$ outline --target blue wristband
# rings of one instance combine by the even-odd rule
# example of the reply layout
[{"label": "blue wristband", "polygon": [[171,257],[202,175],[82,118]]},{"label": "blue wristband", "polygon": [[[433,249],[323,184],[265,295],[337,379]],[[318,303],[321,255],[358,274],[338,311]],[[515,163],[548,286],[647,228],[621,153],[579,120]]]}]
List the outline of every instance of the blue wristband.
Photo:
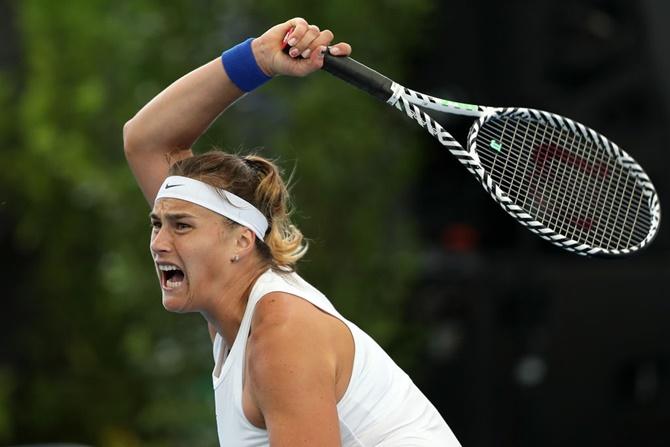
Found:
[{"label": "blue wristband", "polygon": [[249,38],[243,42],[223,52],[221,58],[224,69],[231,80],[239,89],[245,92],[252,91],[272,78],[266,75],[260,68],[257,63],[252,51],[251,44],[254,38]]}]

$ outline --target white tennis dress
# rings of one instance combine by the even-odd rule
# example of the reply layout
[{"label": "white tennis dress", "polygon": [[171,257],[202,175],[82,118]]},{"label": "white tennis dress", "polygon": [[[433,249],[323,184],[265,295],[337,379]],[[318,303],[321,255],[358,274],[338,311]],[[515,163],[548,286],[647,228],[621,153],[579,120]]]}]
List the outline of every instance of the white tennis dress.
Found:
[{"label": "white tennis dress", "polygon": [[243,377],[245,352],[253,313],[256,305],[261,298],[271,292],[283,292],[302,298],[344,322],[353,334],[355,351],[352,374],[347,390],[337,405],[342,445],[347,447],[374,446],[451,447],[460,445],[451,430],[436,409],[408,377],[379,346],[374,340],[356,326],[341,316],[325,296],[295,273],[279,273],[269,270],[258,278],[251,291],[246,309],[236,338],[229,352],[219,333],[214,340],[214,355],[215,363],[213,378],[218,435],[221,446],[242,447],[257,447],[270,445],[267,431],[251,424],[244,414],[242,404]]}]

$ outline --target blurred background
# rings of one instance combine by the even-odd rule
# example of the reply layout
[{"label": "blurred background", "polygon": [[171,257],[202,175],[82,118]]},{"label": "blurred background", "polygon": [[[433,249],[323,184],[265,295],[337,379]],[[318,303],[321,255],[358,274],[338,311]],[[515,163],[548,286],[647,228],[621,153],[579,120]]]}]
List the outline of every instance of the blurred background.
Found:
[{"label": "blurred background", "polygon": [[[468,1],[409,0],[313,2],[293,1],[173,0],[65,0],[0,0],[0,266],[5,285],[0,313],[0,445],[71,442],[100,446],[211,446],[217,444],[211,378],[211,345],[201,316],[165,313],[148,249],[149,210],[124,163],[121,126],[149,100],[178,77],[218,56],[221,51],[290,17],[303,16],[352,44],[356,58],[410,87],[435,95],[478,104],[527,106],[562,113],[587,124],[618,142],[648,170],[663,203],[667,204],[670,125],[670,3],[660,0]],[[626,260],[585,259],[564,252],[526,231],[494,204],[473,178],[434,139],[402,115],[322,72],[304,79],[278,78],[234,105],[196,144],[198,152],[216,146],[235,151],[255,151],[278,159],[287,173],[294,171],[295,218],[312,245],[299,273],[327,294],[344,315],[375,337],[436,405],[464,446],[670,446],[670,249],[667,222],[650,249]],[[455,120],[446,124],[463,133],[467,127]]]}]

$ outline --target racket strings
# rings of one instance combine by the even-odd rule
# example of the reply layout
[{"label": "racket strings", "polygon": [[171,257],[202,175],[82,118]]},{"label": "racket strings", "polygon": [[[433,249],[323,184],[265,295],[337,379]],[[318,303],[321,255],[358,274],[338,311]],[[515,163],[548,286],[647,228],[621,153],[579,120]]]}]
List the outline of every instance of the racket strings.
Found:
[{"label": "racket strings", "polygon": [[[564,196],[559,203],[556,198],[561,190],[561,188],[555,188],[558,184],[557,182],[553,182],[550,189],[547,184],[543,184],[542,189],[536,184],[533,188],[533,185],[529,185],[524,188],[529,193],[524,196],[524,201],[527,201],[527,197],[535,197],[539,196],[539,200],[543,200],[542,196],[545,196],[545,202],[547,197],[555,200],[552,200],[543,207],[541,203],[533,209],[531,207],[531,212],[538,216],[539,219],[547,220],[547,215],[550,209],[554,209],[553,214],[558,216],[560,214],[554,210],[564,208],[565,203],[569,204],[574,201],[574,195],[586,192],[587,194],[590,189],[591,193],[591,196],[593,196],[593,188],[584,188],[583,181],[582,182],[581,188],[576,187],[573,185],[569,190],[574,192],[573,196],[566,201]],[[561,164],[556,162],[557,157],[553,157],[548,165],[546,159],[542,161],[542,164],[538,167],[537,165],[533,168],[539,170],[540,174],[544,173],[549,174],[554,173],[554,178],[558,168],[558,172],[560,175],[560,167],[563,166],[563,171],[568,172],[568,174],[567,176],[563,175],[563,180],[567,179],[568,183],[572,178],[572,174],[579,171],[574,169],[574,165],[571,166],[566,163]],[[543,133],[544,134],[540,136],[545,140],[549,140],[551,141],[555,139],[555,135],[556,129],[552,128],[548,136],[547,133],[547,128],[542,129]],[[537,131],[541,129],[537,126],[528,126],[531,130],[535,127],[535,135],[533,135],[534,139],[537,140]],[[579,229],[580,232],[583,233],[586,227],[583,221]],[[496,134],[505,135],[506,126],[503,126],[503,132],[498,131]],[[618,177],[620,182],[622,171],[620,168],[618,171],[619,176]],[[556,225],[558,230],[564,233],[561,229],[559,225]],[[602,188],[600,191],[600,197],[602,197],[602,191],[606,191]],[[570,220],[568,219],[563,219],[562,224]],[[596,231],[592,232],[592,234],[599,234],[596,227]],[[581,181],[588,177],[582,176]],[[576,139],[573,133],[572,137],[574,141]],[[579,236],[575,236],[574,239],[579,239]],[[530,163],[528,156],[526,162]],[[574,206],[569,209],[574,211]],[[581,200],[582,208],[584,200]],[[616,172],[611,178],[613,179],[616,174]],[[516,197],[518,203],[520,198]],[[518,133],[518,128],[514,131]],[[493,157],[495,157],[497,162],[497,155]],[[568,171],[569,165],[571,169]],[[523,204],[521,205],[527,206],[527,204]],[[597,201],[602,202],[600,199]],[[582,142],[582,145],[586,144]],[[524,147],[523,143],[521,147]],[[620,200],[618,203],[622,203]],[[577,149],[580,150],[579,146]],[[588,225],[591,226],[590,222]],[[571,146],[574,148],[574,145]],[[613,166],[616,168],[616,165]],[[610,212],[611,215],[611,209]]]},{"label": "racket strings", "polygon": [[[561,212],[556,212],[557,206],[559,211],[564,208],[563,204],[565,203],[569,204],[575,200],[569,199],[566,201],[564,196],[560,203],[557,204],[556,198],[557,194],[552,190],[556,190],[556,192],[560,192],[562,188],[553,188],[557,185],[555,181],[551,188],[547,189],[547,184],[542,185],[542,190],[538,189],[540,188],[537,184],[533,189],[533,185],[529,185],[524,188],[529,193],[524,196],[524,202],[529,197],[535,197],[539,196],[539,201],[551,202],[543,206],[542,203],[535,207],[531,207],[530,211],[537,216],[539,220],[547,220],[547,214],[551,208],[554,216],[560,216]],[[561,164],[556,164],[556,158],[554,157],[549,164],[550,172],[547,166],[546,160],[543,160],[542,166],[539,167],[540,173],[543,173],[543,171],[556,173],[556,169],[554,169],[554,165],[558,166],[558,169],[560,169]],[[585,222],[575,222],[579,225],[578,229],[579,233],[584,233],[587,226],[590,227],[592,226],[592,222]],[[563,231],[560,226],[564,226],[565,222],[570,222],[571,219],[565,219],[563,215],[563,220],[559,223],[562,225],[555,225],[557,232],[566,233],[568,231]],[[581,188],[577,188],[574,186],[569,189],[574,192],[573,197],[574,199],[575,194],[580,194],[580,192],[589,191],[589,189],[584,189],[583,184]],[[553,140],[555,136],[555,127],[547,138],[547,129],[543,129],[544,133],[543,137],[546,141],[548,139]],[[598,231],[598,228],[595,228],[591,233],[594,238],[593,242],[597,241],[595,238],[599,233],[603,233],[603,231]],[[572,168],[566,178],[564,175],[564,179],[567,178],[569,182],[573,173],[576,172],[573,164]],[[611,235],[615,233],[609,231],[610,236],[607,240],[605,245],[610,244],[612,239]],[[572,238],[576,240],[580,240],[580,236],[576,234],[571,234]],[[563,170],[567,172],[568,164],[563,164]],[[618,172],[619,176],[619,182],[623,171],[620,168]],[[620,241],[623,232],[618,231],[619,237],[617,240]],[[503,126],[503,132],[497,132],[497,134],[505,135],[504,131],[506,126]],[[600,217],[602,216],[598,216],[599,220],[597,221],[600,222],[604,220]],[[570,207],[569,210],[572,210],[574,216],[574,207]],[[583,207],[584,200],[581,200],[581,207]],[[551,222],[556,224],[558,222],[550,219]],[[600,196],[603,197],[602,194],[603,189],[600,190]],[[547,198],[555,200],[546,201]],[[607,213],[611,215],[612,209]],[[622,200],[615,203],[621,204]],[[601,210],[607,210],[601,206]],[[620,207],[617,211],[617,213],[620,213]],[[573,133],[573,140],[576,139]],[[593,187],[591,189],[592,194],[593,196]],[[537,135],[537,134],[533,136],[537,139]],[[519,202],[518,197],[516,197],[517,202]],[[579,216],[579,212],[575,215]],[[536,125],[536,132],[538,129]],[[597,201],[602,202],[600,199]],[[602,238],[605,239],[606,235]],[[614,176],[610,177],[614,179]],[[532,194],[531,191],[535,191]],[[524,204],[522,205],[526,206],[525,202]],[[603,211],[602,215],[605,215]],[[613,166],[616,168],[616,165]],[[493,156],[497,158],[497,156]]]},{"label": "racket strings", "polygon": [[[569,186],[572,182],[576,182],[577,175],[573,181],[572,176],[575,170],[571,168],[568,177],[565,176],[568,164],[564,162],[563,176],[561,180],[565,179],[565,181],[558,182],[553,182],[548,196],[550,200],[553,199],[554,205],[548,219],[547,216],[550,207],[546,206],[544,212],[540,218],[551,221],[551,215],[555,216],[557,229],[560,232],[565,223],[575,219],[574,215],[579,216],[580,212],[574,213],[574,208],[570,211],[570,205],[578,201],[580,193],[588,191],[588,185],[581,184],[577,189],[572,189],[570,194],[562,194],[565,188]],[[554,164],[556,164],[556,157],[551,157],[550,165],[547,176],[552,175],[555,177],[561,175],[560,169],[561,162],[554,169]],[[578,154],[583,143],[579,142],[575,148],[575,138],[569,146],[575,149],[574,153]],[[540,169],[540,176],[545,169],[546,157],[542,160],[543,165]],[[545,197],[546,186],[550,182],[546,182],[540,197]],[[560,222],[557,219],[561,214],[569,217]],[[555,129],[553,127],[550,141],[554,140]],[[555,212],[554,209],[558,203],[559,212]],[[584,226],[584,222],[577,222],[583,224]],[[590,163],[587,159],[586,163]]]},{"label": "racket strings", "polygon": [[[556,197],[560,197],[561,188],[555,188],[553,187],[561,184],[553,182],[552,188],[548,188],[548,182],[545,182],[540,191],[538,182],[535,187],[526,188],[529,194],[523,197],[525,202],[528,197],[543,197],[553,199],[549,204],[534,211],[540,220],[550,211],[552,205],[561,207],[560,203],[556,201]],[[560,169],[561,164],[556,164],[556,158],[552,158],[548,166],[545,159],[538,169],[541,177],[542,175],[546,176],[560,174],[560,171],[556,172],[555,165]],[[570,190],[578,194],[589,190],[583,187],[583,181],[581,189],[577,188],[573,185]],[[562,176],[569,182],[575,170],[571,169],[568,176]],[[565,200],[567,196],[563,195],[561,202],[570,203],[571,199]],[[562,164],[566,172],[568,164]],[[527,205],[524,201],[523,206]],[[533,175],[536,174],[533,170]]]},{"label": "racket strings", "polygon": [[[587,218],[587,220],[578,220],[577,222],[579,230],[577,233],[563,230],[569,230],[569,228],[563,228],[565,223],[574,220],[576,216],[581,216],[583,212],[583,207],[586,197],[580,197],[580,192],[588,193],[590,189],[591,193],[590,201],[592,202],[594,192],[592,188],[583,188],[574,190],[574,188],[570,189],[575,193],[567,198],[569,199],[562,201],[570,205],[575,202],[579,204],[579,209],[574,214],[574,207],[571,206],[572,212],[569,219],[564,220],[558,227],[558,231],[567,233],[574,239],[578,240],[582,239],[583,233],[593,225],[593,223],[597,224],[603,222],[608,222],[612,209],[610,207],[608,214],[608,219],[603,220],[602,217],[607,209],[607,203],[613,204],[616,203],[622,204],[621,200],[615,202],[611,200],[608,193],[604,196],[601,194],[604,189],[600,189],[597,200],[598,204],[597,210],[601,210],[601,215],[595,217],[595,221],[593,218]],[[620,183],[621,175],[623,172],[622,168],[618,167],[617,164],[613,164],[612,167],[614,171],[609,178],[613,179],[617,176],[617,187]],[[609,241],[605,244],[604,240],[599,241],[595,240],[597,236],[604,232],[604,230],[600,232],[597,226],[591,233],[592,237],[591,244],[608,245]],[[572,174],[580,171],[574,169],[574,165],[567,176],[569,185],[572,178]],[[585,163],[588,167],[592,162],[588,156]],[[562,164],[565,172],[568,172],[567,168],[568,164]],[[594,150],[590,150],[587,155],[595,154]],[[590,145],[585,144],[581,145],[581,147],[585,148]],[[578,155],[580,151],[580,146],[577,146],[577,151]],[[556,161],[555,157],[551,162],[552,166]],[[625,225],[625,222],[619,222],[618,225]],[[573,144],[576,137],[573,133]],[[614,234],[613,231],[608,231],[610,235]],[[559,169],[558,173],[560,174],[560,169],[561,163],[559,163]],[[601,202],[600,197],[603,197],[604,203]],[[613,189],[615,195],[618,189]],[[570,148],[574,149],[574,143]],[[606,234],[602,234],[603,240]],[[607,190],[611,187],[611,182]],[[587,237],[585,241],[589,242]],[[582,180],[585,178],[582,175]],[[545,195],[543,192],[541,196]]]},{"label": "racket strings", "polygon": [[[534,145],[538,138],[537,129],[533,132],[525,132],[521,147],[526,147],[526,139],[530,138],[530,144]],[[490,170],[502,174],[498,176],[501,181],[505,179],[506,166],[503,166],[502,171],[498,170],[496,165],[498,154],[496,152]],[[527,178],[528,168],[533,166],[531,161],[531,157],[526,157],[522,167],[524,173],[521,177],[522,181]],[[531,179],[529,179],[528,183],[522,186],[522,191],[526,191],[528,194],[524,196],[524,200],[533,195],[529,193],[531,190],[536,191],[531,187],[533,184]],[[516,179],[516,173],[519,167],[519,161],[524,158],[515,153],[516,157],[507,157],[507,159],[511,158],[515,158],[516,162],[514,166],[514,172],[511,177]],[[555,169],[547,169],[546,165],[539,170],[540,174],[556,174]],[[505,128],[501,131],[497,131],[495,136],[499,138],[499,134],[504,134]],[[486,127],[481,132],[484,136],[486,133]],[[479,155],[483,155],[486,159],[486,152]],[[512,140],[517,140],[513,135]],[[489,134],[489,137],[493,137],[493,134]],[[518,129],[515,127],[515,134]],[[540,134],[540,137],[547,138]],[[518,127],[519,122],[517,122]]]},{"label": "racket strings", "polygon": [[[537,216],[540,220],[544,220],[552,204],[560,208],[561,204],[559,203],[561,188],[553,188],[548,191],[546,189],[548,182],[544,182],[544,188],[540,196],[538,189],[542,183],[536,181],[539,172],[539,176],[547,176],[551,175],[556,178],[557,172],[553,166],[547,166],[544,161],[539,167],[534,166],[535,162],[531,161],[531,157],[516,156],[516,161],[513,174],[510,176],[506,176],[504,167],[502,171],[498,170],[496,165],[498,154],[495,154],[491,168],[494,178],[501,183],[510,185],[518,188],[510,187],[510,195],[522,208],[527,209],[531,206],[531,212]],[[514,185],[519,167],[519,161],[525,158],[522,168],[521,174],[518,178],[518,185]],[[530,140],[532,146],[538,138],[537,128]],[[542,197],[549,199],[550,203],[543,204]],[[546,138],[546,135],[540,135],[540,138]],[[482,158],[486,159],[486,154],[482,154]],[[524,137],[524,139],[528,138],[528,132]],[[521,146],[525,147],[525,142],[522,142]],[[509,177],[510,181],[506,182],[506,177]],[[534,203],[537,197],[539,203]],[[526,192],[522,196],[520,192]],[[528,198],[532,200],[528,204]],[[551,186],[556,186],[556,182]],[[482,134],[486,134],[485,130]],[[504,136],[504,129],[502,133]]]},{"label": "racket strings", "polygon": [[645,199],[634,177],[615,158],[604,152],[600,146],[576,133],[535,121],[530,122],[516,118],[489,119],[479,130],[478,148],[501,143],[503,150],[478,150],[481,161],[498,184],[509,188],[508,194],[515,203],[549,228],[574,240],[584,242],[594,246],[604,245],[608,248],[618,248],[642,241],[647,235],[652,220],[648,208],[642,206]]},{"label": "racket strings", "polygon": [[[620,170],[615,186],[614,184],[613,196],[618,198],[618,200],[610,202],[610,206],[607,210],[607,216],[604,220],[606,223],[611,221],[615,224],[620,224],[620,216],[622,205],[627,202],[625,201],[626,196],[619,193],[620,185],[623,174]],[[617,244],[611,244],[613,235],[616,233],[612,230],[608,236],[606,243],[603,236],[603,246],[618,248]],[[612,218],[612,211],[613,213],[615,203],[618,203],[617,212],[613,220]],[[630,208],[634,194],[630,194],[628,202],[628,212]],[[623,184],[625,185],[630,181],[630,174],[629,170],[626,174],[626,179]],[[640,194],[637,211],[640,208],[643,201],[643,197],[641,193]],[[611,180],[608,185],[608,190],[605,197],[609,197],[609,192],[612,187],[613,183]],[[628,213],[623,216],[622,215],[624,226],[627,224],[626,220]],[[601,211],[600,221],[605,215],[605,207]],[[620,232],[616,240],[620,242],[623,232]],[[633,231],[629,231],[629,235],[628,242],[632,237]],[[637,221],[635,220],[632,224],[632,228],[635,229]],[[644,239],[644,234],[640,240],[640,241]]]}]

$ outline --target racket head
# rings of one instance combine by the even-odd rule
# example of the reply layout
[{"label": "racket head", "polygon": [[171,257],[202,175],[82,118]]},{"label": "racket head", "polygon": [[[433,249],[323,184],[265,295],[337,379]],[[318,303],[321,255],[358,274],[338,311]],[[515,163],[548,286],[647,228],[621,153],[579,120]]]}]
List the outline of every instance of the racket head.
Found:
[{"label": "racket head", "polygon": [[531,231],[543,238],[569,251],[582,255],[609,257],[619,257],[633,254],[647,246],[657,235],[661,215],[659,199],[653,184],[641,166],[628,154],[604,136],[580,123],[552,113],[524,108],[488,108],[473,124],[468,135],[467,152],[477,165],[474,170],[483,186],[503,208]]}]

